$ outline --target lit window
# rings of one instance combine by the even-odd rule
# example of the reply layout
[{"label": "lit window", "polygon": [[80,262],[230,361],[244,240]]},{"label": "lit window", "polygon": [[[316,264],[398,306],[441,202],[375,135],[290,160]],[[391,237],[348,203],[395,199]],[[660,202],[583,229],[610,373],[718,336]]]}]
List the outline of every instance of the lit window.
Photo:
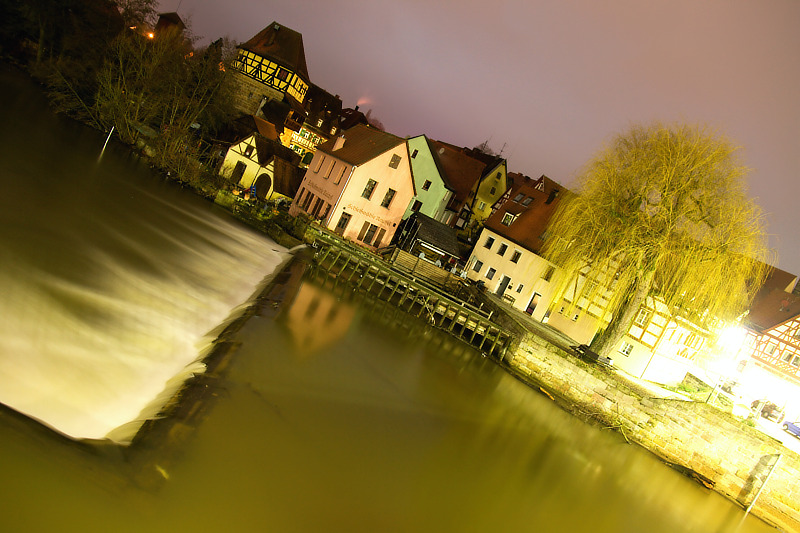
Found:
[{"label": "lit window", "polygon": [[381,207],[388,208],[392,201],[396,193],[396,191],[390,188],[386,193],[381,203]]},{"label": "lit window", "polygon": [[511,261],[513,263],[518,263],[519,260],[521,256],[521,252],[517,250],[515,250],[512,256]]},{"label": "lit window", "polygon": [[244,154],[246,157],[250,157],[252,154],[254,150],[254,147],[250,145],[248,145],[245,149]]},{"label": "lit window", "polygon": [[621,347],[620,348],[619,353],[620,353],[625,356],[630,356],[630,353],[631,355],[633,349],[633,345],[627,342],[623,342]]},{"label": "lit window", "polygon": [[493,268],[489,268],[486,274],[486,278],[490,280],[492,280],[496,272],[497,271]]},{"label": "lit window", "polygon": [[513,223],[516,218],[514,214],[506,212],[503,217],[500,223],[506,226],[510,226]]},{"label": "lit window", "polygon": [[484,210],[486,206],[486,203],[482,201],[479,203],[478,210]]},{"label": "lit window", "polygon": [[496,240],[492,237],[490,235],[486,240],[484,246],[485,248],[490,249],[491,249],[495,241]]},{"label": "lit window", "polygon": [[766,353],[769,355],[773,355],[776,349],[776,345],[772,344],[769,344],[766,349]]},{"label": "lit window", "polygon": [[422,190],[427,191],[428,191],[432,183],[430,180],[426,180],[423,184],[422,186]]},{"label": "lit window", "polygon": [[389,166],[390,168],[397,169],[401,160],[400,156],[396,154],[393,154]]},{"label": "lit window", "polygon": [[481,270],[483,266],[483,262],[479,260],[476,260],[473,266],[473,269],[474,271],[479,273]]},{"label": "lit window", "polygon": [[317,127],[322,127],[323,123],[323,119],[321,118],[319,119],[318,119],[317,123]]},{"label": "lit window", "polygon": [[504,244],[501,244],[497,252],[498,255],[503,256],[507,250],[508,247],[507,244],[503,243]]},{"label": "lit window", "polygon": [[644,328],[648,323],[652,315],[652,311],[648,309],[640,309],[638,314],[634,321],[634,324]]},{"label": "lit window", "polygon": [[362,197],[369,200],[371,198],[377,183],[375,180],[369,179],[362,194]]}]

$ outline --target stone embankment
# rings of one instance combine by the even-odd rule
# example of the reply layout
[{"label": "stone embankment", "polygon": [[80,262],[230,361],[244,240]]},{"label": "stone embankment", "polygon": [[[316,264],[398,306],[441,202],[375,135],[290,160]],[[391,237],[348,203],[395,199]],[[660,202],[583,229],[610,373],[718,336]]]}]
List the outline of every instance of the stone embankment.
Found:
[{"label": "stone embankment", "polygon": [[759,495],[751,513],[785,531],[800,531],[800,456],[785,447],[778,441],[758,431],[744,422],[707,404],[676,399],[654,398],[649,392],[610,370],[583,362],[534,334],[528,334],[521,340],[515,353],[505,360],[509,370],[533,386],[538,386],[566,409],[587,420],[620,432],[627,441],[640,445],[699,481],[746,508]]}]

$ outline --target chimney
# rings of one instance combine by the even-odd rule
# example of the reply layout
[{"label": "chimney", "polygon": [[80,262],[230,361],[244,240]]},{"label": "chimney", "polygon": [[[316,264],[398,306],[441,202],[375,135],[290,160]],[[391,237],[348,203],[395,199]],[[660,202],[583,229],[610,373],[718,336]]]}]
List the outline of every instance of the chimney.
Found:
[{"label": "chimney", "polygon": [[334,141],[333,151],[336,151],[340,149],[344,146],[346,140],[344,135],[340,135],[340,136],[336,138],[335,143]]}]

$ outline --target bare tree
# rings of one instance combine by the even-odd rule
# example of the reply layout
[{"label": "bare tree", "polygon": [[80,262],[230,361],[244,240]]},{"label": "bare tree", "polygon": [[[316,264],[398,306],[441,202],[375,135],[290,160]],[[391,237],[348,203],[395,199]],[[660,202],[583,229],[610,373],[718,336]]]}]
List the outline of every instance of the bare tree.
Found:
[{"label": "bare tree", "polygon": [[605,302],[605,313],[612,315],[609,325],[592,341],[592,349],[605,356],[616,347],[648,295],[660,298],[674,314],[700,323],[733,319],[746,310],[750,298],[763,281],[769,256],[761,211],[746,193],[745,170],[737,161],[735,148],[726,140],[697,127],[656,125],[638,126],[612,140],[611,144],[590,162],[578,182],[577,194],[564,198],[548,229],[549,236],[543,251],[547,258],[565,270],[556,286],[554,305],[560,305],[561,297],[570,294],[573,306],[582,299]]}]

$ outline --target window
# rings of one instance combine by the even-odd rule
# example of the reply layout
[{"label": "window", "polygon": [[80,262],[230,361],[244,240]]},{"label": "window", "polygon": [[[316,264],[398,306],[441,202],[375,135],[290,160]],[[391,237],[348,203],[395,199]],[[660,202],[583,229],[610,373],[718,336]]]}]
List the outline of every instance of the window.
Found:
[{"label": "window", "polygon": [[523,284],[519,284],[516,290],[517,293],[521,293],[523,289]]},{"label": "window", "polygon": [[513,200],[518,203],[520,203],[524,197],[525,195],[522,193],[518,193],[514,198]]},{"label": "window", "polygon": [[339,184],[346,170],[346,166],[344,165],[343,164],[335,179],[333,183],[335,184]]},{"label": "window", "polygon": [[793,365],[791,366],[800,367],[800,356],[795,356],[791,363]]},{"label": "window", "polygon": [[579,317],[579,313],[577,313],[572,317],[572,321],[577,321]]},{"label": "window", "polygon": [[283,68],[279,68],[276,74],[277,78],[282,81],[286,81],[287,80],[289,76],[289,72]]},{"label": "window", "polygon": [[422,190],[426,191],[429,190],[430,187],[432,183],[430,180],[426,180],[423,184],[422,186]]},{"label": "window", "polygon": [[769,344],[765,350],[768,355],[772,355],[774,354],[776,349],[776,345],[772,344]]},{"label": "window", "polygon": [[510,226],[513,223],[516,218],[517,217],[513,214],[508,212],[506,212],[503,217],[500,223],[506,226]]},{"label": "window", "polygon": [[508,246],[506,245],[508,244],[502,243],[499,248],[497,252],[498,255],[503,256],[507,250]]},{"label": "window", "polygon": [[627,342],[623,342],[618,352],[625,356],[630,356],[632,352],[633,349],[633,345]]},{"label": "window", "polygon": [[641,308],[639,311],[634,321],[634,324],[643,328],[646,327],[651,317],[652,313],[653,312],[648,309]]},{"label": "window", "polygon": [[254,150],[254,147],[251,145],[247,145],[247,146],[244,151],[244,155],[249,158],[252,154]]},{"label": "window", "polygon": [[303,202],[302,209],[308,213],[309,211],[308,209],[311,203],[311,201],[316,197],[310,192],[312,191],[307,191],[306,196]]},{"label": "window", "polygon": [[377,184],[376,180],[369,179],[362,194],[362,198],[371,199],[372,195]]},{"label": "window", "polygon": [[317,127],[322,127],[323,123],[323,119],[321,118],[319,119],[318,119],[317,123]]},{"label": "window", "polygon": [[328,168],[324,176],[325,179],[328,179],[331,175],[335,166],[335,161],[331,160]]},{"label": "window", "polygon": [[396,193],[396,191],[390,188],[386,193],[381,203],[381,207],[387,208],[389,207]]},{"label": "window", "polygon": [[511,261],[513,263],[518,263],[519,260],[521,256],[521,252],[517,250],[515,250],[512,256]]},{"label": "window", "polygon": [[319,172],[322,166],[325,159],[325,155],[321,155],[321,156],[318,161],[315,170],[314,168],[314,172]]},{"label": "window", "polygon": [[241,179],[246,168],[246,164],[240,161],[236,163],[236,164],[232,173],[231,178],[232,181],[237,182]]},{"label": "window", "polygon": [[323,206],[325,203],[323,199],[319,198],[317,198],[317,199],[312,210],[309,214],[310,214],[312,218],[316,219],[319,218],[320,211]]},{"label": "window", "polygon": [[489,268],[486,274],[486,278],[490,280],[492,280],[495,274],[496,274],[496,270],[493,268]]},{"label": "window", "polygon": [[367,221],[365,221],[359,234],[358,239],[366,244],[370,244],[378,229],[377,226]]},{"label": "window", "polygon": [[491,187],[490,191],[490,195],[494,195],[496,192],[496,187]]},{"label": "window", "polygon": [[554,268],[553,266],[549,266],[545,271],[543,276],[541,278],[545,281],[550,281],[554,272]]},{"label": "window", "polygon": [[483,266],[483,262],[479,260],[476,260],[473,266],[473,271],[479,273],[481,270]]},{"label": "window", "polygon": [[400,156],[396,154],[393,154],[389,166],[390,168],[397,169],[401,160]]},{"label": "window", "polygon": [[495,241],[496,240],[492,237],[490,235],[486,240],[484,246],[485,248],[490,249],[491,249]]},{"label": "window", "polygon": [[414,212],[418,212],[421,208],[423,203],[418,200],[415,200],[412,206],[412,211]]},{"label": "window", "polygon": [[411,158],[415,158],[418,153],[418,150],[416,149],[414,149],[412,153]]},{"label": "window", "polygon": [[386,232],[385,228],[380,228],[380,229],[375,240],[373,244],[373,246],[377,248],[379,247],[384,236]]},{"label": "window", "polygon": [[782,359],[784,361],[788,363],[791,362],[791,361],[793,357],[793,353],[791,352],[787,352]]},{"label": "window", "polygon": [[351,218],[351,215],[343,212],[338,222],[334,231],[341,236],[343,234]]},{"label": "window", "polygon": [[332,127],[330,131],[331,135],[335,135],[337,130],[337,128],[336,127]]},{"label": "window", "polygon": [[533,200],[533,198],[531,197],[527,197],[522,201],[522,205],[527,207],[528,206],[530,205]]},{"label": "window", "polygon": [[486,203],[482,201],[479,203],[478,210],[484,210],[486,206]]}]

